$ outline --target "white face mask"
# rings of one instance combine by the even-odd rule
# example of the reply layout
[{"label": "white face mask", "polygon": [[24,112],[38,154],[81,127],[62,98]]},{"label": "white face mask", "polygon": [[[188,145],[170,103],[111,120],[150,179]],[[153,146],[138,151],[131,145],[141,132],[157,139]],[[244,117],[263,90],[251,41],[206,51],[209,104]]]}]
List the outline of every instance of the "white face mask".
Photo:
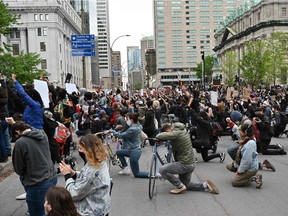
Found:
[{"label": "white face mask", "polygon": [[131,120],[129,120],[126,122],[128,126],[131,126]]}]

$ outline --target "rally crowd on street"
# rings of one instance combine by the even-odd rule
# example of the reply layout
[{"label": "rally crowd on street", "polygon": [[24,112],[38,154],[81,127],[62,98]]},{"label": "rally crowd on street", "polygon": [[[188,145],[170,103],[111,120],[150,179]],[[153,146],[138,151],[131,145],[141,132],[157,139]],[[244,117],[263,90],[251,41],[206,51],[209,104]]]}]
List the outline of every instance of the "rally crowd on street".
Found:
[{"label": "rally crowd on street", "polygon": [[[132,175],[136,178],[149,178],[151,174],[139,166],[143,145],[156,145],[162,141],[168,141],[172,147],[173,161],[160,167],[155,178],[162,178],[171,183],[170,194],[179,194],[188,191],[208,191],[213,194],[221,193],[216,183],[210,179],[198,183],[190,180],[197,163],[207,163],[211,160],[217,160],[222,164],[228,156],[232,162],[226,165],[227,170],[236,173],[230,183],[234,187],[243,187],[254,183],[256,189],[261,189],[266,180],[257,172],[263,168],[275,172],[276,168],[269,160],[269,155],[287,155],[283,145],[270,143],[272,138],[287,135],[288,112],[287,105],[288,95],[286,87],[274,86],[265,88],[246,88],[234,87],[233,89],[223,86],[203,90],[200,84],[190,84],[168,88],[162,87],[137,91],[125,91],[121,89],[109,90],[98,89],[91,91],[81,88],[69,94],[66,89],[52,84],[46,80],[50,94],[43,97],[32,84],[22,84],[17,81],[17,77],[14,73],[10,78],[0,76],[0,163],[5,163],[11,156],[14,169],[19,176],[19,184],[23,185],[25,192],[19,199],[26,199],[28,215],[35,216],[89,215],[107,216],[113,206],[111,202],[113,180],[109,173],[109,152],[104,139],[111,136],[121,144],[115,153],[119,159],[119,175]],[[224,152],[217,152],[219,136],[230,136],[234,143]],[[71,148],[77,149],[84,163],[83,167],[77,167],[71,155]],[[65,185],[56,184],[59,175],[65,176]],[[264,161],[258,161],[258,154],[268,155]],[[49,98],[49,107],[44,105],[44,98]],[[11,142],[16,142],[12,151]],[[72,137],[75,131],[78,139]],[[146,138],[156,138],[147,142]]]}]

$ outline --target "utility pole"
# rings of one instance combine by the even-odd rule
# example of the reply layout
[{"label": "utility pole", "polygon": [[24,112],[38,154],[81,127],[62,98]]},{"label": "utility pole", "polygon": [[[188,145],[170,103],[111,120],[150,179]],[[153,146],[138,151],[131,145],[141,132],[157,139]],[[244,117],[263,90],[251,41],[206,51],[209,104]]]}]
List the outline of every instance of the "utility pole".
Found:
[{"label": "utility pole", "polygon": [[[86,67],[85,56],[82,56],[82,64],[83,78],[82,76],[83,80],[83,88],[86,88],[87,87],[86,82]],[[84,5],[83,0],[81,0],[81,28],[82,34],[85,34],[85,29],[84,14]]]},{"label": "utility pole", "polygon": [[204,92],[205,90],[205,52],[203,51],[201,51],[202,57],[202,81]]}]

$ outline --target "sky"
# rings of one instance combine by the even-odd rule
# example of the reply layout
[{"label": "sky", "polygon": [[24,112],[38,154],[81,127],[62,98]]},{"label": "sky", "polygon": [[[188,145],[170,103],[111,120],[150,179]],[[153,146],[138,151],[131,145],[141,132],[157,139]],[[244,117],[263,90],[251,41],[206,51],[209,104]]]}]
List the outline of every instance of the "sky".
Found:
[{"label": "sky", "polygon": [[115,51],[121,51],[121,63],[124,69],[127,65],[127,57],[126,46],[140,46],[140,40],[145,36],[149,36],[153,35],[153,0],[109,0],[109,11],[110,33],[110,43],[111,45],[116,38],[121,35],[132,35],[129,37],[122,37],[116,40],[112,48],[114,52]]}]

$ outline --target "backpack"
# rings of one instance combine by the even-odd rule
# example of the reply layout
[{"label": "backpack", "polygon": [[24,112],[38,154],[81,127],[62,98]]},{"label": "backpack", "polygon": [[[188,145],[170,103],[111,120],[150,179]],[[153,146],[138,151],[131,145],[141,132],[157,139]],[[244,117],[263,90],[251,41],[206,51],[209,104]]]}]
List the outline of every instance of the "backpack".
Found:
[{"label": "backpack", "polygon": [[281,125],[286,126],[287,123],[288,125],[288,119],[285,113],[284,112],[280,112],[280,119]]},{"label": "backpack", "polygon": [[58,125],[55,129],[55,132],[54,137],[55,141],[59,144],[63,144],[63,146],[66,142],[67,138],[71,135],[69,129],[63,124],[59,122],[58,123],[57,121]]},{"label": "backpack", "polygon": [[210,123],[212,130],[212,136],[214,137],[218,137],[222,135],[223,131],[223,129],[218,122],[212,122]]}]

